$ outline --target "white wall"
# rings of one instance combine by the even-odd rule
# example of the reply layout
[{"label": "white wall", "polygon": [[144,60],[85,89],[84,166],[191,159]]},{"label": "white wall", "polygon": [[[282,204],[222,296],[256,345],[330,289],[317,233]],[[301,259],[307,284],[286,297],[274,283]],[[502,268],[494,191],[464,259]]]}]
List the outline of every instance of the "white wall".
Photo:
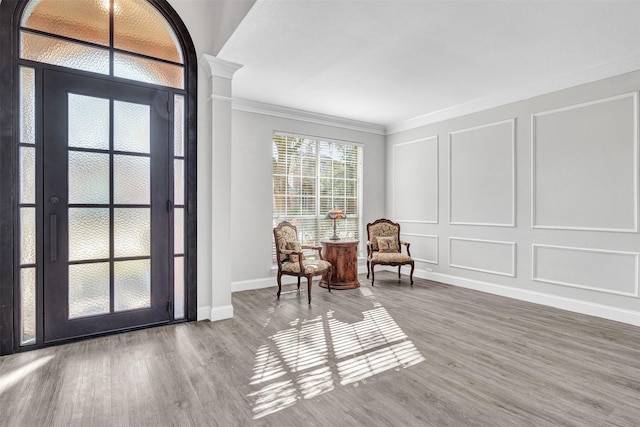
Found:
[{"label": "white wall", "polygon": [[232,285],[234,291],[277,285],[272,267],[272,243],[273,239],[272,212],[272,136],[274,131],[286,132],[363,143],[364,145],[363,198],[364,224],[384,215],[385,203],[385,139],[383,135],[270,115],[234,110],[232,120],[233,139],[232,144],[232,176],[231,180],[232,194],[231,210],[232,248]]},{"label": "white wall", "polygon": [[640,325],[640,299],[638,295],[638,265],[640,246],[638,197],[638,92],[640,88],[640,75],[638,71],[394,134],[388,136],[386,152],[388,159],[386,213],[401,221],[404,238],[411,242],[418,276]]}]

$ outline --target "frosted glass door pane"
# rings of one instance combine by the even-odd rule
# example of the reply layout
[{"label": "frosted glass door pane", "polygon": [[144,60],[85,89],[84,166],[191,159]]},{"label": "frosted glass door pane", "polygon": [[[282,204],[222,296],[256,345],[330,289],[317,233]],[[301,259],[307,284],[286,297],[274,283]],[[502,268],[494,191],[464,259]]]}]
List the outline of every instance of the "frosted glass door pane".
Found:
[{"label": "frosted glass door pane", "polygon": [[59,39],[22,32],[21,35],[21,57],[25,59],[91,72],[109,75],[109,50],[100,48],[92,47]]},{"label": "frosted glass door pane", "polygon": [[159,61],[118,53],[114,53],[114,76],[158,85],[167,86],[183,89],[184,87],[183,67]]},{"label": "frosted glass door pane", "polygon": [[109,154],[74,151],[69,151],[68,169],[69,201],[70,204],[109,204]]},{"label": "frosted glass door pane", "polygon": [[118,208],[114,210],[114,239],[115,257],[146,256],[150,256],[150,221],[151,217],[149,208]]},{"label": "frosted glass door pane", "polygon": [[150,106],[148,105],[114,101],[114,150],[119,151],[125,151],[143,153],[149,153],[150,147]]},{"label": "frosted glass door pane", "polygon": [[22,26],[40,31],[103,45],[109,46],[109,0],[88,0],[69,2],[63,2],[59,0],[39,1],[33,0],[28,3],[22,16]]},{"label": "frosted glass door pane", "polygon": [[114,311],[121,311],[142,308],[146,308],[151,306],[150,279],[150,260],[136,260],[132,261],[122,261],[114,263]]},{"label": "frosted glass door pane", "polygon": [[174,156],[184,156],[184,123],[185,119],[184,104],[184,97],[181,95],[175,95],[174,102]]},{"label": "frosted glass door pane", "polygon": [[74,265],[69,265],[69,319],[94,315],[109,313],[110,309],[110,278],[109,263],[97,263]]},{"label": "frosted glass door pane", "polygon": [[114,203],[119,204],[150,204],[150,159],[147,157],[143,157],[120,155],[114,155]]},{"label": "frosted glass door pane", "polygon": [[20,264],[35,264],[36,260],[36,231],[35,208],[20,208]]},{"label": "frosted glass door pane", "polygon": [[69,147],[103,149],[105,150],[109,148],[109,100],[106,99],[74,94],[68,94],[68,114],[69,118],[68,131],[68,143]]},{"label": "frosted glass door pane", "polygon": [[175,257],[174,268],[174,319],[180,319],[184,318],[184,257]]},{"label": "frosted glass door pane", "polygon": [[20,142],[22,143],[35,144],[35,69],[24,67],[20,67],[20,125]]},{"label": "frosted glass door pane", "polygon": [[172,28],[159,11],[148,2],[143,1],[118,2],[118,6],[114,11],[114,48],[139,53],[176,62],[182,62],[182,52],[177,38]]},{"label": "frosted glass door pane", "polygon": [[174,205],[184,205],[184,160],[174,160]]},{"label": "frosted glass door pane", "polygon": [[36,299],[35,292],[36,277],[35,268],[23,268],[21,271],[21,283],[20,287],[21,307],[21,345],[29,344],[35,341],[36,317]]},{"label": "frosted glass door pane", "polygon": [[20,203],[35,203],[35,148],[29,147],[20,147],[19,158],[20,193]]},{"label": "frosted glass door pane", "polygon": [[80,260],[103,259],[109,257],[109,233],[110,225],[108,208],[69,208],[69,261],[75,261]]},{"label": "frosted glass door pane", "polygon": [[180,254],[184,253],[184,209],[180,208],[176,208],[174,211],[174,254]]}]

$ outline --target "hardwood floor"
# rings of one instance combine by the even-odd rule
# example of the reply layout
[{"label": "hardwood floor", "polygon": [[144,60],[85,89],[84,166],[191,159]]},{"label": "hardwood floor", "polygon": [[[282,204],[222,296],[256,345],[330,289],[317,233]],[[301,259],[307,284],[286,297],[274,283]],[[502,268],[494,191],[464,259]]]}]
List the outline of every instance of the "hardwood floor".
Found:
[{"label": "hardwood floor", "polygon": [[276,287],[233,294],[235,318],[223,321],[182,324],[104,337],[0,358],[0,426],[249,426],[337,426],[638,426],[640,422],[640,328],[418,279],[411,288],[405,275],[399,283],[394,273],[378,272],[374,288],[360,275],[361,289],[327,291],[314,284],[312,305],[307,305],[306,292],[295,293],[295,285],[283,287],[281,300],[275,299]]}]

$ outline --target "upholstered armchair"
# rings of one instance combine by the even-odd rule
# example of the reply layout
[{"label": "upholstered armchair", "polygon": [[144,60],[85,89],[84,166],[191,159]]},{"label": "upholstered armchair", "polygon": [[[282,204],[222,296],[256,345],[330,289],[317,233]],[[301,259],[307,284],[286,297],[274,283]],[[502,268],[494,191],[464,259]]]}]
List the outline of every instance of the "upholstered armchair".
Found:
[{"label": "upholstered armchair", "polygon": [[[273,229],[278,269],[277,277],[278,287],[277,298],[281,293],[281,281],[282,275],[289,275],[297,277],[297,286],[299,291],[301,277],[306,277],[308,286],[308,302],[311,303],[311,296],[312,280],[314,276],[320,275],[331,292],[330,281],[332,273],[332,267],[331,263],[322,259],[321,247],[311,246],[303,246],[299,244],[297,232],[297,227],[284,220]],[[306,259],[302,249],[318,250],[318,259]]]},{"label": "upholstered armchair", "polygon": [[[367,224],[367,279],[371,273],[371,284],[374,285],[375,276],[374,269],[375,265],[398,266],[398,278],[401,279],[400,270],[403,265],[410,265],[410,281],[413,286],[414,261],[411,257],[409,248],[410,243],[400,240],[400,225],[387,219],[379,219],[374,222]],[[401,252],[402,245],[406,246],[406,254]]]}]

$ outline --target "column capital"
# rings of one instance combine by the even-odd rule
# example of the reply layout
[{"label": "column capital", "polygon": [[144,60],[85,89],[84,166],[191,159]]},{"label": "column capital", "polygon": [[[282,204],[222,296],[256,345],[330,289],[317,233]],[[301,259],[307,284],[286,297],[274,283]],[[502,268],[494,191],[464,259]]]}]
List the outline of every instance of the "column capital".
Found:
[{"label": "column capital", "polygon": [[212,55],[203,54],[200,60],[201,65],[202,65],[207,69],[209,78],[212,76],[225,78],[232,79],[233,75],[236,71],[242,67],[242,65],[238,64],[218,58]]}]

